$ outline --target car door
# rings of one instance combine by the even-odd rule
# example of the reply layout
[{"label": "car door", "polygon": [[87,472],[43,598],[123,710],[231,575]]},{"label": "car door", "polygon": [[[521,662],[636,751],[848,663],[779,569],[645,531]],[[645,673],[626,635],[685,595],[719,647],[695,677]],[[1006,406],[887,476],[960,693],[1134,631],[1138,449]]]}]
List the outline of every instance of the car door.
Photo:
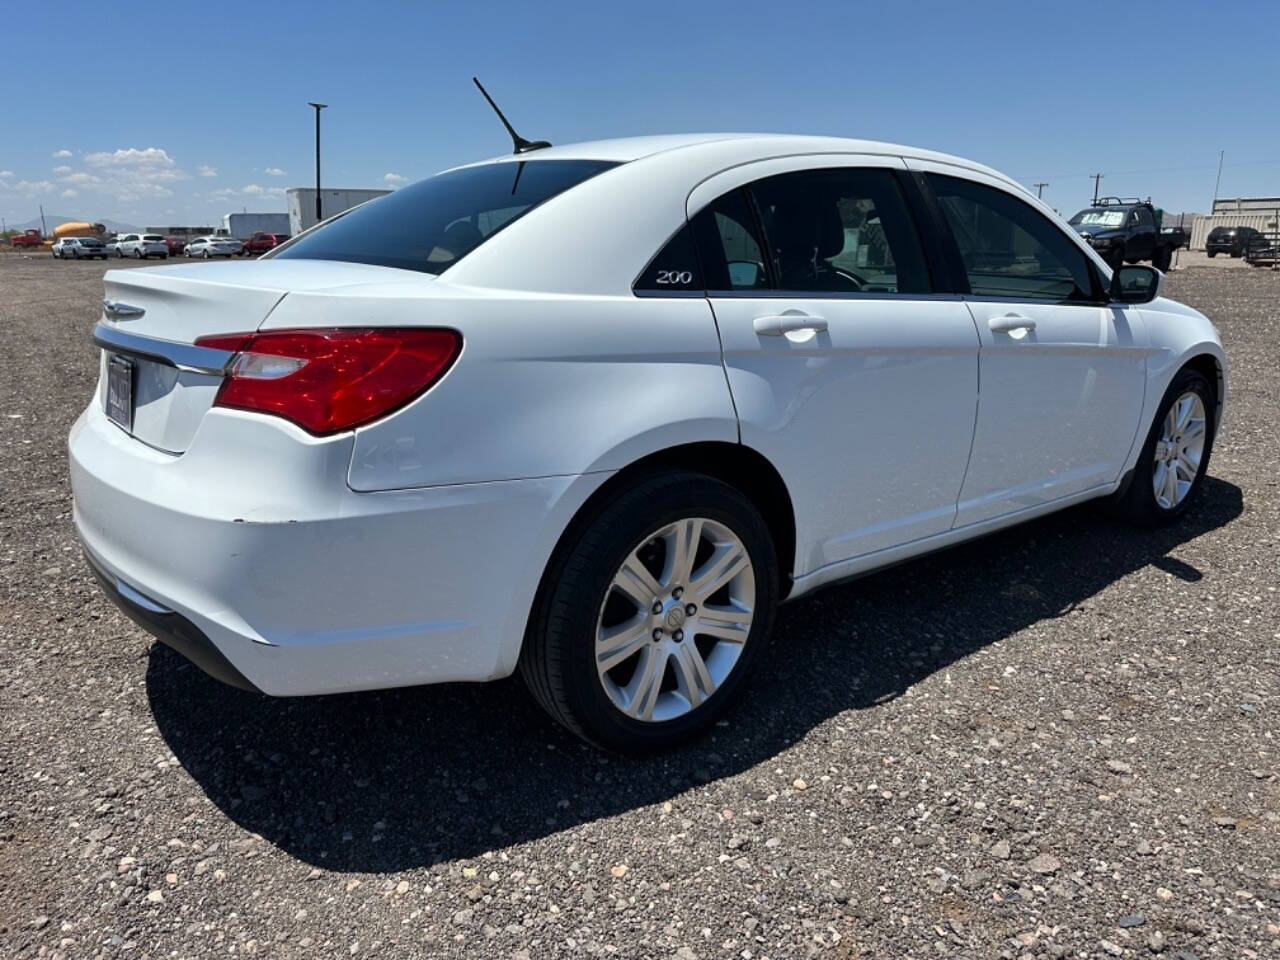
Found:
[{"label": "car door", "polygon": [[1104,488],[1118,479],[1137,435],[1144,395],[1147,340],[1140,311],[1107,302],[1100,275],[1075,238],[1011,186],[991,177],[933,163],[911,161],[912,166],[926,171],[925,186],[935,194],[935,209],[949,228],[952,256],[969,287],[965,298],[981,338],[979,399],[973,449],[958,505],[956,526],[973,524]]},{"label": "car door", "polygon": [[705,181],[689,198],[689,213],[722,343],[727,378],[739,417],[742,442],[764,454],[777,468],[790,491],[797,527],[797,576],[950,529],[974,430],[979,340],[971,317],[958,297],[935,294],[925,247],[915,225],[904,162],[891,156],[826,156],[768,161],[736,168]]},{"label": "car door", "polygon": [[1130,242],[1127,246],[1127,259],[1149,260],[1154,256],[1156,235],[1156,229],[1155,222],[1150,210],[1145,207],[1137,207],[1131,215],[1134,219]]}]

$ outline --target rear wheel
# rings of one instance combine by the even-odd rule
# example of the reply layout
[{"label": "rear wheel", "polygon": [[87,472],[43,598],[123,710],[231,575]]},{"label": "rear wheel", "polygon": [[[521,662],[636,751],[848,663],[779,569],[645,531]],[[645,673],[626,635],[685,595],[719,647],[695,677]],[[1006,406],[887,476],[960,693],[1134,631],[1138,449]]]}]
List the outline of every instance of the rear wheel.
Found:
[{"label": "rear wheel", "polygon": [[651,476],[615,497],[573,534],[573,542],[552,561],[533,611],[521,654],[520,671],[535,697],[551,716],[581,737],[607,748],[625,752],[653,751],[679,742],[709,727],[735,700],[772,625],[778,594],[777,561],[769,531],[756,508],[736,489],[704,475],[682,472]]},{"label": "rear wheel", "polygon": [[1126,519],[1146,526],[1170,522],[1186,511],[1200,488],[1209,463],[1214,439],[1216,403],[1213,388],[1203,374],[1193,369],[1183,369],[1175,377],[1165,394],[1140,455],[1128,488],[1115,502],[1118,512]]},{"label": "rear wheel", "polygon": [[1162,272],[1168,272],[1172,261],[1172,250],[1167,247],[1156,249],[1153,256],[1153,266]]},{"label": "rear wheel", "polygon": [[1217,251],[1213,250],[1207,250],[1206,252],[1208,258],[1215,258]]},{"label": "rear wheel", "polygon": [[1106,260],[1113,270],[1118,270],[1124,263],[1124,255],[1122,249],[1117,249],[1107,255]]},{"label": "rear wheel", "polygon": [[202,257],[205,259],[209,259],[211,255],[209,251],[206,247],[202,252]]}]

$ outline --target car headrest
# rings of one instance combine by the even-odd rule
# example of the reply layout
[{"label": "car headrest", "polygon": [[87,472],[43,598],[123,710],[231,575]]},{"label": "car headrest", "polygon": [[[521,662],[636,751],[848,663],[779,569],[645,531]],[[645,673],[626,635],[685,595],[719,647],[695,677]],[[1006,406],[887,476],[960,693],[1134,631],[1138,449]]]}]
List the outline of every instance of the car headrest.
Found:
[{"label": "car headrest", "polygon": [[819,258],[826,259],[840,252],[844,245],[843,225],[838,207],[819,198],[794,194],[774,210],[772,221],[773,242],[782,258],[810,258],[816,253]]}]

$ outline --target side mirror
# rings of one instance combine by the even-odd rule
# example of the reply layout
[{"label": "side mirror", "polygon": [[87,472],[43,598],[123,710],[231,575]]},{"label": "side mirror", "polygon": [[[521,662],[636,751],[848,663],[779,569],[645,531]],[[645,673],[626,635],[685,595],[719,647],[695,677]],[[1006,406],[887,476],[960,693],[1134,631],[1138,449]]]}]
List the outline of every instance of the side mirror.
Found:
[{"label": "side mirror", "polygon": [[1155,268],[1143,265],[1122,265],[1113,271],[1109,292],[1110,298],[1113,302],[1132,304],[1148,303],[1160,296],[1163,291],[1163,274]]}]

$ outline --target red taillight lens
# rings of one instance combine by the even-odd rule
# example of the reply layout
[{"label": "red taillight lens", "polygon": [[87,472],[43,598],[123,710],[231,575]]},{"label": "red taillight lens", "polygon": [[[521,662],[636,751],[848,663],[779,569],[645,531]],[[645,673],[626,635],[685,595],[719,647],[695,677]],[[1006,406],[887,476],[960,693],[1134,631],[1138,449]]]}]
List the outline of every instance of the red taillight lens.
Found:
[{"label": "red taillight lens", "polygon": [[214,405],[277,415],[292,421],[314,434],[326,435],[360,426],[399,408],[430,388],[450,367],[460,352],[463,338],[456,331],[444,329],[335,328],[331,329],[269,331],[204,337],[197,340],[196,345],[235,352]]}]

